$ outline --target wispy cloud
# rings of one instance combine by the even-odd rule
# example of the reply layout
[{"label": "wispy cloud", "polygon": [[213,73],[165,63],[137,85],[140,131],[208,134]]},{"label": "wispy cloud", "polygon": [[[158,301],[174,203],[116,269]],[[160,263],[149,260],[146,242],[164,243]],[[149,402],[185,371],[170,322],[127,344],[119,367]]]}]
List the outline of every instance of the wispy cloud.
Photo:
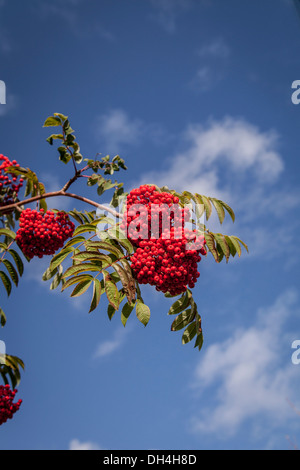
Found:
[{"label": "wispy cloud", "polygon": [[192,5],[192,0],[149,0],[153,7],[154,12],[150,17],[159,24],[166,32],[171,34],[176,31],[177,23],[178,19],[182,13],[189,10]]},{"label": "wispy cloud", "polygon": [[[220,121],[210,120],[206,126],[192,124],[184,131],[182,139],[185,150],[170,157],[170,164],[167,171],[159,170],[143,175],[143,180],[150,180],[161,186],[167,185],[171,188],[179,190],[188,190],[216,197],[221,196],[227,196],[233,193],[233,189],[244,188],[245,179],[249,179],[250,173],[262,185],[276,181],[284,167],[283,160],[277,149],[278,143],[278,135],[274,132],[262,132],[255,126],[244,120],[237,118],[227,117]],[[225,174],[229,178],[224,178]]]},{"label": "wispy cloud", "polygon": [[126,328],[122,327],[118,328],[114,333],[113,337],[109,340],[104,341],[100,343],[97,347],[93,356],[94,359],[106,357],[112,354],[121,348],[126,340],[128,335],[130,331],[130,327],[126,325]]},{"label": "wispy cloud", "polygon": [[72,439],[69,444],[69,450],[81,450],[79,451],[86,450],[103,450],[99,445],[95,443],[90,441],[82,442],[77,439]]},{"label": "wispy cloud", "polygon": [[113,109],[97,117],[95,125],[95,136],[98,141],[102,141],[108,153],[121,153],[123,146],[134,146],[138,145],[142,142],[149,141],[154,144],[160,144],[168,142],[172,139],[172,136],[167,133],[161,124],[157,123],[146,123],[141,119],[137,117],[132,117],[124,110],[120,108]]},{"label": "wispy cloud", "polygon": [[215,87],[226,75],[228,67],[227,67],[229,58],[231,54],[231,49],[223,38],[216,38],[202,45],[196,52],[196,54],[198,61],[197,69],[194,76],[188,85],[195,91],[202,92],[207,91]]},{"label": "wispy cloud", "polygon": [[139,142],[143,133],[143,123],[139,118],[131,119],[125,111],[121,109],[111,109],[109,112],[98,117],[96,125],[96,137],[104,140],[109,151],[117,152],[121,145],[126,144],[134,145]]},{"label": "wispy cloud", "polygon": [[201,46],[197,52],[198,56],[205,59],[212,58],[225,59],[229,57],[231,53],[231,50],[227,43],[226,43],[224,39],[220,38],[216,38],[211,41]]},{"label": "wispy cloud", "polygon": [[[191,192],[221,199],[231,205],[238,215],[234,230],[250,247],[250,258],[264,255],[268,260],[275,256],[279,247],[279,240],[285,240],[285,268],[293,265],[295,258],[293,253],[294,245],[299,228],[299,221],[293,216],[295,209],[300,207],[300,192],[298,188],[286,187],[278,182],[285,169],[284,159],[280,152],[280,136],[273,130],[263,131],[256,126],[241,118],[227,117],[221,120],[209,120],[205,125],[191,124],[181,133],[180,145],[181,151],[169,156],[165,166],[144,174],[133,185],[152,182],[161,187],[166,185],[171,189],[182,191],[187,190]],[[212,217],[208,224],[210,230],[220,232],[220,227],[217,218]],[[222,228],[222,233],[232,234],[232,223],[226,218]],[[290,223],[288,227],[282,225],[282,213],[290,213]]]},{"label": "wispy cloud", "polygon": [[[192,388],[197,392],[199,401],[203,393],[209,393],[212,401],[202,410],[195,406],[198,411],[191,421],[193,431],[201,436],[211,434],[226,439],[235,435],[240,429],[245,422],[251,431],[251,418],[258,433],[258,421],[263,426],[268,424],[271,430],[281,425],[286,425],[289,419],[293,418],[293,414],[287,402],[288,398],[293,399],[294,391],[299,389],[299,372],[289,359],[289,349],[291,344],[287,339],[282,337],[282,330],[285,323],[294,315],[299,315],[299,296],[295,290],[289,290],[281,294],[270,307],[259,309],[252,327],[236,329],[226,340],[210,345],[199,362],[196,370]],[[283,362],[282,357],[288,359]]]}]

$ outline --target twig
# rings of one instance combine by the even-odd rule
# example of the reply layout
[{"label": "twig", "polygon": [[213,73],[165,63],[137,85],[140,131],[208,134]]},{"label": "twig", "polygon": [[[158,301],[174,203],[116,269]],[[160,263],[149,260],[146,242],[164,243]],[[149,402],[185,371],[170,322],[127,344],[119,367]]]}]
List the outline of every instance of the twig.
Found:
[{"label": "twig", "polygon": [[[110,213],[117,218],[121,218],[122,216],[120,213],[108,207],[91,200],[85,197],[76,194],[65,192],[62,188],[62,190],[46,193],[42,195],[35,196],[22,201],[17,202],[3,207],[3,209],[7,210],[14,209],[18,209],[18,205],[19,206],[27,204],[43,199],[62,196],[76,199],[91,205],[100,209],[101,210],[105,210]],[[68,187],[71,185],[69,183]],[[64,186],[67,187],[67,185]]]}]

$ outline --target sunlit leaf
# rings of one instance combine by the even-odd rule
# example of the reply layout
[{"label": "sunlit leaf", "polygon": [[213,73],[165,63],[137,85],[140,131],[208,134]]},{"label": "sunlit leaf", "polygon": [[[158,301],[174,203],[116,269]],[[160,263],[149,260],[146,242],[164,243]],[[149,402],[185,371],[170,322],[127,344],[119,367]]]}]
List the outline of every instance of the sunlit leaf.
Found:
[{"label": "sunlit leaf", "polygon": [[78,283],[74,289],[71,294],[71,297],[77,297],[81,295],[87,291],[90,286],[92,282],[92,280],[91,279],[87,279]]},{"label": "sunlit leaf", "polygon": [[121,319],[122,323],[124,326],[125,328],[128,319],[133,310],[135,306],[135,303],[129,304],[127,301],[123,306],[121,314]]},{"label": "sunlit leaf", "polygon": [[69,247],[65,248],[57,254],[53,256],[53,257],[50,264],[50,269],[53,270],[58,266],[66,259],[68,255],[74,251],[73,248]]},{"label": "sunlit leaf", "polygon": [[196,325],[196,321],[194,321],[188,325],[184,332],[182,336],[182,344],[186,344],[192,340],[195,336],[197,332]]},{"label": "sunlit leaf", "polygon": [[192,313],[192,309],[187,309],[189,310],[186,310],[181,313],[176,317],[171,326],[171,331],[177,331],[187,326],[194,318],[194,314]]},{"label": "sunlit leaf", "polygon": [[2,308],[0,306],[0,323],[1,327],[4,327],[6,323],[6,316]]},{"label": "sunlit leaf", "polygon": [[145,326],[147,325],[150,319],[150,310],[148,306],[143,303],[139,298],[136,303],[136,313],[137,317],[141,323]]},{"label": "sunlit leaf", "polygon": [[97,308],[98,305],[100,301],[102,288],[101,290],[101,284],[100,282],[96,277],[93,281],[93,294],[89,312],[90,313]]},{"label": "sunlit leaf", "polygon": [[105,272],[104,273],[104,281],[105,291],[108,301],[116,311],[117,309],[118,311],[120,299],[119,298],[119,293],[118,289],[116,285],[113,281],[112,278],[109,273]]},{"label": "sunlit leaf", "polygon": [[5,288],[7,292],[8,297],[9,296],[11,292],[12,288],[12,286],[9,278],[4,271],[0,271],[0,277]]},{"label": "sunlit leaf", "polygon": [[12,263],[8,260],[7,259],[3,259],[2,262],[5,266],[10,276],[10,277],[16,286],[18,286],[19,278],[18,279],[18,274]]}]

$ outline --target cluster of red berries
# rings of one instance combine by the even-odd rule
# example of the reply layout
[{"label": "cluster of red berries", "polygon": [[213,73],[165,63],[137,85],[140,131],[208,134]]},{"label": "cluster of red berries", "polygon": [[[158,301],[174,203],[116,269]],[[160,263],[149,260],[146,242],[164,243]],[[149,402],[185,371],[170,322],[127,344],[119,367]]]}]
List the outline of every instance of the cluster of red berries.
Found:
[{"label": "cluster of red berries", "polygon": [[13,199],[16,198],[20,189],[23,185],[23,179],[16,176],[12,174],[7,174],[5,171],[8,167],[13,166],[20,167],[16,160],[11,161],[4,155],[0,154],[0,197],[1,195],[0,202],[0,206],[8,205],[14,202]]},{"label": "cluster of red berries", "polygon": [[22,400],[20,399],[15,403],[13,403],[14,398],[17,392],[17,389],[12,390],[11,391],[9,383],[4,386],[0,385],[0,425],[6,422],[7,420],[12,418],[15,412],[19,410]]},{"label": "cluster of red berries", "polygon": [[23,253],[31,260],[34,256],[41,258],[45,255],[52,255],[59,249],[63,247],[65,241],[72,236],[75,228],[75,226],[67,214],[61,211],[56,213],[56,214],[49,210],[40,209],[40,211],[34,210],[28,208],[22,212],[19,221],[19,228],[16,235],[16,240]]},{"label": "cluster of red berries", "polygon": [[131,258],[131,266],[136,278],[140,284],[148,284],[156,286],[156,290],[173,295],[178,295],[186,291],[187,287],[193,288],[200,275],[197,264],[201,259],[200,254],[206,255],[204,236],[196,235],[195,230],[188,230],[184,225],[190,218],[190,211],[188,207],[182,208],[179,204],[179,198],[169,193],[156,191],[155,186],[143,185],[128,194],[125,213],[120,228],[127,233],[127,237],[137,249]]}]

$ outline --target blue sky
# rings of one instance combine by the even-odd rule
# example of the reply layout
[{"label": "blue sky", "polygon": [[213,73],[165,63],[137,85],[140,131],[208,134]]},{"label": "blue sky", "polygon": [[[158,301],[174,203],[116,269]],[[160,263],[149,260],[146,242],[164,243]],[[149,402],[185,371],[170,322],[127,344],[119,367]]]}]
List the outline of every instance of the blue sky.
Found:
[{"label": "blue sky", "polygon": [[[61,188],[71,169],[58,161],[55,149],[47,145],[48,130],[41,127],[46,117],[57,111],[68,115],[85,157],[119,153],[125,160],[129,171],[116,174],[127,190],[146,182],[218,197],[229,203],[236,211],[236,223],[226,219],[221,229],[213,217],[207,226],[243,238],[251,253],[217,266],[210,255],[200,263],[201,276],[194,290],[204,328],[204,344],[200,353],[190,345],[181,346],[181,333],[170,333],[171,318],[166,314],[171,303],[146,286],[143,297],[151,309],[151,320],[145,329],[133,315],[124,329],[117,314],[109,322],[104,299],[95,313],[88,315],[89,297],[70,299],[67,292],[51,291],[41,277],[49,260],[31,261],[19,287],[8,300],[1,291],[1,304],[7,315],[7,324],[0,332],[8,353],[22,357],[26,365],[18,395],[24,402],[13,420],[0,427],[0,449],[288,449],[300,444],[300,365],[292,364],[292,342],[300,338],[299,252],[299,141],[300,107],[292,103],[292,81],[300,79],[300,19],[291,0],[224,1],[220,0],[51,0],[1,0],[0,5],[0,78],[7,86],[7,105],[0,105],[0,152],[37,172],[49,191]],[[79,183],[73,190],[97,200],[96,192]],[[51,203],[68,210],[87,207],[65,200]]]}]

